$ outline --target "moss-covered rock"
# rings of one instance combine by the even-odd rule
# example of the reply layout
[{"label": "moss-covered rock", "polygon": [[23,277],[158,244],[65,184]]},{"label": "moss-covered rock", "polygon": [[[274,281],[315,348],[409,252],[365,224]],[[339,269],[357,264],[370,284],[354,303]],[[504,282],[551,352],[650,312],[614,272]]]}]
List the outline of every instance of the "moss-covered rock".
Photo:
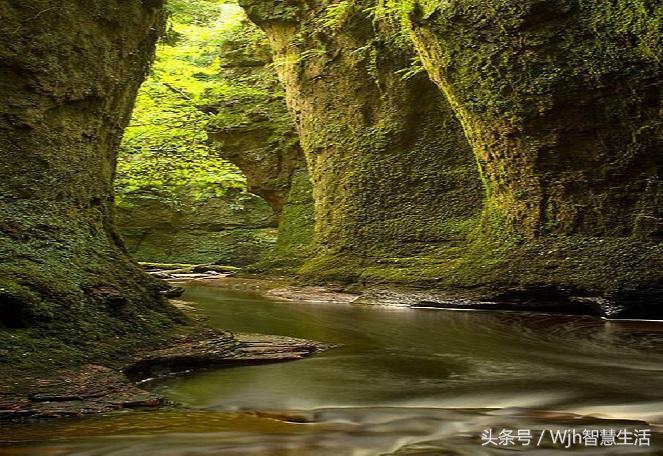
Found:
[{"label": "moss-covered rock", "polygon": [[280,217],[276,244],[256,263],[251,265],[250,271],[256,273],[266,273],[270,275],[281,274],[296,274],[298,270],[311,255],[314,247],[313,238],[313,231],[315,220],[313,207],[314,203],[312,193],[312,187],[307,169],[297,169],[290,178],[290,187]]},{"label": "moss-covered rock", "polygon": [[[482,167],[489,195],[489,204],[504,216],[517,232],[528,238],[549,234],[585,234],[595,236],[636,236],[644,239],[661,236],[660,205],[656,205],[661,183],[660,178],[661,155],[656,147],[661,135],[659,95],[661,48],[659,29],[663,14],[663,8],[645,0],[590,3],[571,0],[538,0],[518,1],[502,0],[489,6],[480,1],[422,2],[414,12],[414,37],[423,60],[432,77],[447,94],[460,118]],[[658,223],[643,221],[658,217]]]},{"label": "moss-covered rock", "polygon": [[296,121],[314,188],[316,230],[314,255],[299,272],[307,276],[327,279],[356,280],[369,267],[379,272],[384,258],[407,258],[425,255],[432,250],[450,248],[463,241],[478,217],[482,192],[478,173],[470,149],[459,124],[441,93],[422,73],[406,77],[415,54],[396,28],[384,21],[375,21],[369,10],[372,2],[289,2],[287,8],[273,2],[245,0],[241,2],[251,18],[267,32],[275,55],[274,65],[283,81],[290,110]]},{"label": "moss-covered rock", "polygon": [[117,222],[129,252],[137,261],[164,263],[219,264],[242,266],[254,263],[274,247],[277,230],[273,226],[274,215],[272,209],[262,198],[243,191],[229,191],[224,196],[177,202],[167,200],[159,195],[143,195],[123,198],[122,204],[117,207]]},{"label": "moss-covered rock", "polygon": [[[657,149],[662,137],[660,118],[661,68],[660,24],[663,8],[654,1],[581,2],[577,0],[517,0],[391,1],[378,4],[357,0],[272,3],[260,0],[242,0],[248,15],[268,33],[290,109],[296,119],[314,187],[316,207],[316,254],[301,271],[317,278],[432,286],[456,295],[480,296],[555,289],[558,296],[598,299],[613,305],[644,306],[654,313],[663,293],[663,269],[661,175],[663,157]],[[428,76],[416,71],[420,61]],[[485,191],[476,187],[480,177]]]},{"label": "moss-covered rock", "polygon": [[469,249],[496,259],[495,264],[468,262],[458,271],[477,282],[521,286],[549,284],[628,301],[659,302],[663,289],[663,217],[662,182],[663,156],[659,150],[663,132],[660,121],[661,63],[660,23],[663,17],[663,6],[650,1],[583,2],[575,0],[542,0],[486,2],[468,0],[447,2],[419,1],[410,12],[414,42],[430,75],[447,96],[464,127],[481,168],[487,191],[482,227]]},{"label": "moss-covered rock", "polygon": [[237,27],[234,34],[226,39],[219,50],[223,58],[219,76],[237,89],[210,97],[209,105],[203,108],[215,113],[206,127],[209,137],[219,155],[239,167],[246,176],[249,191],[265,198],[279,217],[285,203],[290,185],[290,178],[294,170],[303,166],[303,159],[293,121],[287,111],[282,88],[271,65],[272,60],[264,33],[245,18]]},{"label": "moss-covered rock", "polygon": [[139,86],[146,71],[163,24],[160,1],[68,0],[56,6],[47,0],[1,1],[0,8],[4,26],[0,27],[0,106],[0,249],[0,369],[25,367],[38,368],[43,365],[86,359],[102,361],[159,338],[172,327],[179,314],[159,296],[160,284],[149,277],[128,257],[113,225],[112,179],[118,145]]},{"label": "moss-covered rock", "polygon": [[270,48],[264,33],[246,18],[231,35],[227,36],[220,49],[222,60],[220,77],[235,89],[210,97],[210,102],[203,109],[214,114],[207,127],[208,136],[219,155],[239,167],[246,176],[249,191],[264,198],[273,207],[279,234],[275,249],[268,251],[252,269],[256,272],[291,272],[302,263],[309,253],[313,228],[313,206],[310,183],[303,154],[300,147],[295,125],[286,107],[283,90],[274,70]]}]

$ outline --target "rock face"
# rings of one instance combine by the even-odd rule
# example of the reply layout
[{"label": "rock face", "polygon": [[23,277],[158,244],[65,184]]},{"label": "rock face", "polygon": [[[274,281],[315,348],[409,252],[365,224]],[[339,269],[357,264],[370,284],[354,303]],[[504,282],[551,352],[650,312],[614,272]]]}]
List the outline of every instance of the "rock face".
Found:
[{"label": "rock face", "polygon": [[662,161],[657,142],[661,139],[660,108],[660,44],[657,30],[662,17],[661,8],[655,14],[652,2],[641,2],[641,9],[626,1],[590,4],[573,0],[529,0],[525,1],[501,1],[495,9],[478,1],[422,2],[412,14],[417,48],[432,78],[452,101],[480,163],[489,195],[486,206],[523,237],[532,238],[553,234],[622,237],[632,236],[642,239],[659,239],[663,237],[660,201],[661,183],[659,174]]},{"label": "rock face", "polygon": [[[509,279],[497,278],[497,270],[489,268],[483,273],[496,282],[530,286],[551,285],[567,294],[599,294],[613,303],[659,304],[662,292],[663,162],[660,146],[663,135],[660,119],[661,70],[660,35],[658,29],[663,16],[663,7],[652,2],[582,2],[575,0],[500,1],[496,6],[473,0],[448,2],[422,1],[410,12],[414,41],[430,76],[447,96],[462,123],[481,168],[487,193],[483,214],[483,230],[476,246],[499,261],[494,266],[509,274]],[[505,243],[513,247],[504,252]]]},{"label": "rock face", "polygon": [[27,419],[37,419],[71,417],[95,413],[105,413],[121,409],[150,408],[165,405],[169,402],[164,398],[153,394],[139,388],[133,384],[119,371],[101,365],[86,365],[74,370],[61,370],[52,378],[35,380],[27,391],[6,397],[0,398],[0,422],[7,426],[7,421],[17,421]]},{"label": "rock face", "polygon": [[[627,315],[637,307],[654,313],[663,291],[663,248],[661,244],[661,173],[663,157],[657,149],[661,139],[660,108],[660,22],[663,9],[652,2],[580,2],[576,0],[503,0],[495,4],[472,0],[389,2],[385,8],[363,1],[270,2],[261,0],[242,0],[241,5],[269,37],[290,110],[295,117],[314,186],[316,209],[316,255],[302,270],[316,278],[415,283],[436,287],[457,295],[525,298],[542,294],[562,300],[592,300],[616,315]],[[427,72],[404,80],[395,74],[406,67],[411,58],[421,61]]]},{"label": "rock face", "polygon": [[271,274],[278,273],[295,274],[311,253],[313,248],[313,231],[315,222],[314,205],[310,176],[302,160],[303,167],[296,168],[290,176],[290,187],[279,220],[277,241],[273,249],[258,262],[251,267],[258,272],[265,271]]},{"label": "rock face", "polygon": [[227,192],[223,197],[211,197],[196,201],[176,203],[159,197],[146,195],[124,198],[121,205],[117,207],[117,223],[128,250],[137,261],[165,263],[218,264],[244,266],[253,263],[273,248],[276,241],[277,231],[273,226],[274,215],[271,207],[260,197],[239,190]]},{"label": "rock face", "polygon": [[254,269],[274,271],[283,270],[291,271],[302,263],[309,251],[313,228],[313,203],[311,195],[311,186],[305,161],[294,124],[285,104],[283,90],[272,67],[272,58],[266,35],[246,18],[239,31],[225,42],[220,50],[224,62],[221,69],[220,77],[239,88],[229,95],[221,96],[208,106],[201,108],[216,114],[207,127],[208,135],[220,156],[240,168],[246,176],[249,191],[264,198],[273,209],[279,229],[278,240],[274,250],[266,254]]},{"label": "rock face", "polygon": [[477,218],[481,195],[480,183],[470,149],[457,120],[436,86],[423,73],[405,80],[398,72],[407,70],[415,53],[402,41],[397,29],[385,22],[375,23],[368,12],[369,2],[351,2],[278,3],[245,0],[242,4],[251,18],[267,32],[275,57],[275,66],[285,86],[288,105],[297,125],[314,188],[316,229],[315,236],[316,253],[301,270],[305,275],[353,281],[362,273],[391,281],[408,281],[409,271],[380,267],[379,262],[430,255],[433,250],[441,250],[443,255],[464,239]]},{"label": "rock face", "polygon": [[219,96],[215,103],[204,107],[216,114],[207,127],[209,136],[220,156],[242,169],[246,176],[249,191],[263,197],[273,207],[276,214],[280,214],[285,203],[293,170],[302,167],[303,159],[293,121],[288,114],[281,87],[274,71],[269,66],[272,61],[265,35],[252,23],[245,19],[240,32],[224,43],[219,51],[224,58],[220,74],[223,79],[252,89],[234,94]]},{"label": "rock face", "polygon": [[[0,1],[3,24],[0,31],[0,177],[0,368],[24,365],[36,368],[43,363],[91,357],[102,360],[160,336],[171,327],[177,312],[161,300],[158,283],[146,275],[129,259],[113,225],[112,179],[117,148],[138,88],[144,76],[163,25],[160,1],[118,0],[69,0],[56,7],[46,0],[4,1]],[[40,358],[46,352],[51,359]]]}]

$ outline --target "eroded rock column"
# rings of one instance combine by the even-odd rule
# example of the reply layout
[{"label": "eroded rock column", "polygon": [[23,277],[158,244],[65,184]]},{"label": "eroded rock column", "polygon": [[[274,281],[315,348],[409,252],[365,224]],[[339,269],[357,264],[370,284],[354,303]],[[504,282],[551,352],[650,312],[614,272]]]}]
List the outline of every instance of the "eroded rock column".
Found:
[{"label": "eroded rock column", "polygon": [[523,235],[534,236],[552,233],[652,237],[661,237],[660,207],[655,202],[661,185],[660,122],[660,45],[657,28],[663,13],[650,2],[581,2],[570,0],[505,1],[493,6],[480,1],[465,0],[448,2],[422,2],[413,14],[416,45],[433,78],[451,101],[472,141],[474,150],[483,165],[492,203]]},{"label": "eroded rock column", "polygon": [[301,271],[306,274],[330,279],[407,281],[416,280],[412,274],[427,275],[412,258],[439,255],[463,241],[479,210],[481,195],[479,174],[460,126],[440,92],[424,74],[407,75],[414,54],[397,30],[386,23],[373,21],[369,8],[373,2],[271,2],[259,0],[241,1],[252,20],[266,31],[275,55],[274,64],[285,86],[288,106],[297,124],[314,189],[317,253]]},{"label": "eroded rock column", "polygon": [[223,94],[204,108],[215,114],[207,126],[207,133],[219,155],[239,167],[246,176],[249,191],[264,198],[274,210],[274,224],[278,225],[277,243],[251,267],[254,271],[291,274],[300,267],[310,254],[314,220],[310,178],[294,122],[288,111],[284,98],[284,90],[274,70],[271,50],[266,35],[253,23],[246,18],[242,21],[242,31],[222,45],[220,51],[223,61],[220,71],[221,78],[246,89],[239,93]]},{"label": "eroded rock column", "polygon": [[660,147],[663,131],[660,120],[661,70],[660,24],[663,8],[655,1],[586,2],[574,0],[522,0],[487,2],[478,0],[418,1],[410,14],[415,44],[430,75],[445,94],[461,121],[482,169],[488,193],[483,220],[487,251],[512,243],[510,248],[495,255],[502,269],[501,275],[486,273],[497,283],[516,285],[553,285],[583,293],[594,293],[633,303],[659,300],[661,291],[662,185],[663,156]]},{"label": "eroded rock column", "polygon": [[[29,328],[40,332],[30,351],[44,349],[68,357],[89,357],[99,361],[159,335],[172,324],[172,311],[161,301],[156,284],[128,258],[114,228],[112,183],[117,148],[138,88],[146,72],[164,22],[160,0],[68,0],[60,3],[46,0],[0,1],[0,74],[0,328]],[[24,350],[20,347],[33,333],[20,333],[26,339],[2,336],[1,347],[9,363]],[[34,356],[26,361],[37,365]]]}]

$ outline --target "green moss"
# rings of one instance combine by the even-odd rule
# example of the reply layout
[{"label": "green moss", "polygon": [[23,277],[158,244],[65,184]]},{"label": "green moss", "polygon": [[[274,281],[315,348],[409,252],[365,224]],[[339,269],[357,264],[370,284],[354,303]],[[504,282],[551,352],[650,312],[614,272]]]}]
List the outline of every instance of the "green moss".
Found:
[{"label": "green moss", "polygon": [[[184,319],[177,311],[166,304],[159,295],[161,284],[145,275],[116,247],[109,245],[105,239],[91,239],[85,222],[72,223],[71,218],[61,218],[59,223],[54,223],[53,212],[49,211],[43,220],[48,220],[49,231],[56,239],[44,239],[34,234],[44,226],[36,219],[22,235],[32,240],[19,242],[4,235],[0,237],[0,254],[3,264],[0,280],[0,370],[5,376],[13,376],[19,371],[28,370],[33,371],[81,362],[117,363],[138,347],[157,343],[167,337],[178,321],[183,324]],[[104,299],[102,292],[107,288],[121,297],[121,302],[114,302]],[[26,224],[29,218],[23,215],[20,220]]]},{"label": "green moss", "polygon": [[360,281],[360,277],[364,268],[365,260],[360,257],[351,255],[322,253],[317,255],[305,262],[298,271],[304,281],[312,283],[352,283]]},{"label": "green moss", "polygon": [[303,161],[294,124],[285,105],[283,91],[271,66],[272,61],[266,35],[242,15],[225,38],[219,49],[223,61],[218,76],[231,91],[209,92],[206,109],[214,113],[206,127],[216,153],[238,166],[246,176],[249,191],[263,197],[272,206],[278,218],[282,210],[290,187],[290,181],[293,171],[303,166]]},{"label": "green moss", "polygon": [[255,273],[292,273],[310,253],[311,238],[313,229],[313,204],[311,194],[311,186],[294,124],[285,104],[283,89],[276,76],[267,38],[263,32],[245,18],[238,22],[221,47],[223,62],[220,73],[221,78],[237,89],[231,93],[220,93],[211,97],[207,108],[215,114],[206,127],[217,153],[238,166],[246,174],[249,191],[263,197],[272,206],[279,229],[278,240],[273,250],[264,253],[260,261],[249,269]]},{"label": "green moss", "polygon": [[421,73],[403,79],[403,71],[410,68],[415,55],[397,28],[376,18],[370,2],[316,3],[300,10],[297,27],[287,27],[265,8],[266,2],[248,2],[243,3],[253,19],[267,31],[274,49],[276,68],[285,86],[290,110],[297,113],[300,138],[314,187],[315,211],[315,229],[313,255],[299,271],[305,278],[352,280],[360,276],[363,268],[378,267],[384,257],[415,257],[435,248],[453,247],[477,223],[482,191],[469,146],[457,121],[434,85]]},{"label": "green moss", "polygon": [[180,261],[192,264],[206,264],[213,263],[240,266],[245,266],[253,263],[259,258],[274,247],[277,236],[277,230],[273,228],[262,229],[234,229],[215,232],[199,231],[190,231],[178,233],[154,233],[138,237],[128,236],[130,254],[139,261],[150,262],[165,262]]},{"label": "green moss", "polygon": [[[648,304],[660,292],[662,280],[659,260],[663,206],[661,198],[661,156],[655,148],[661,137],[657,98],[660,91],[660,24],[663,7],[649,1],[581,2],[574,0],[427,1],[347,2],[291,2],[296,11],[286,20],[264,0],[244,0],[243,6],[269,36],[291,110],[295,113],[314,188],[316,220],[314,256],[299,270],[308,279],[412,284],[479,296],[499,290],[550,285],[587,295],[624,296],[637,289]],[[432,89],[417,65],[419,61],[439,90]]]},{"label": "green moss", "polygon": [[60,363],[116,361],[137,347],[162,340],[184,318],[159,296],[160,284],[145,274],[127,256],[113,226],[112,179],[119,140],[164,23],[160,2],[124,1],[72,1],[67,8],[54,10],[48,1],[28,0],[21,2],[0,2],[4,25],[0,31],[0,72],[0,102],[3,115],[0,121],[0,303],[0,376],[5,379],[24,369],[37,369]]},{"label": "green moss", "polygon": [[272,249],[276,240],[276,230],[273,226],[274,210],[262,199],[244,191],[231,191],[223,196],[196,200],[189,196],[188,200],[180,200],[174,203],[158,194],[133,195],[125,201],[130,204],[117,208],[117,222],[129,253],[138,261],[169,263],[217,263],[241,266],[252,263]]},{"label": "green moss", "polygon": [[[486,5],[479,2],[419,2],[412,11],[414,40],[430,74],[451,101],[471,142],[483,172],[491,205],[500,208],[523,236],[574,233],[592,235],[622,236],[632,234],[634,217],[642,211],[642,200],[650,200],[653,189],[646,183],[655,177],[657,162],[653,137],[659,135],[653,98],[658,79],[660,55],[651,52],[656,43],[653,32],[663,13],[661,7],[645,2],[586,3],[568,0],[519,2],[504,0]],[[650,216],[658,217],[652,207]]]},{"label": "green moss", "polygon": [[278,230],[278,238],[273,250],[264,255],[257,263],[251,266],[250,271],[273,274],[295,274],[298,268],[312,255],[314,247],[313,243],[314,217],[312,189],[308,173],[304,170],[296,170],[291,178],[290,190],[281,214]]}]

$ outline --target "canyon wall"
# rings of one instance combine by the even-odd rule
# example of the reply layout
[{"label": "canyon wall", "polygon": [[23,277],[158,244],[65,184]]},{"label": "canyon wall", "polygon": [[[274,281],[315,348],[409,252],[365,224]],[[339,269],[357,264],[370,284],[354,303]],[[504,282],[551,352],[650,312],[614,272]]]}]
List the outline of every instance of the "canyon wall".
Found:
[{"label": "canyon wall", "polygon": [[301,271],[318,280],[402,282],[435,288],[456,296],[517,300],[540,299],[562,300],[599,307],[605,315],[636,315],[656,311],[663,289],[663,249],[661,245],[661,57],[660,34],[661,6],[652,1],[587,3],[574,0],[542,0],[485,2],[472,0],[402,2],[332,1],[241,1],[250,18],[267,31],[291,112],[295,118],[313,182],[316,211],[316,254]]},{"label": "canyon wall", "polygon": [[[548,288],[547,292],[586,297],[599,295],[605,307],[621,313],[621,304],[655,306],[661,301],[663,204],[661,197],[663,168],[661,112],[661,48],[659,28],[663,14],[662,5],[646,1],[585,2],[573,0],[542,0],[486,2],[466,0],[448,2],[420,1],[408,12],[413,40],[429,74],[449,100],[462,124],[480,165],[487,191],[480,245],[489,247],[502,270],[488,276],[496,283]],[[508,280],[496,275],[508,273]]]},{"label": "canyon wall", "polygon": [[274,54],[274,65],[285,87],[289,109],[296,123],[311,177],[315,207],[315,250],[300,272],[304,276],[332,280],[380,280],[409,282],[427,274],[427,259],[451,255],[477,220],[481,196],[480,181],[469,146],[458,122],[437,87],[422,73],[405,79],[400,73],[406,70],[415,54],[395,29],[386,23],[376,24],[360,4],[341,3],[349,9],[330,14],[327,3],[243,1],[247,13],[268,35]]},{"label": "canyon wall", "polygon": [[276,242],[271,249],[262,249],[262,254],[253,256],[261,259],[250,268],[256,272],[283,273],[293,273],[309,255],[313,228],[313,205],[310,180],[294,122],[287,109],[283,91],[275,72],[267,38],[262,30],[245,18],[235,34],[227,38],[219,50],[223,62],[220,69],[221,78],[234,86],[236,90],[220,95],[201,108],[213,114],[207,128],[209,139],[218,155],[236,165],[245,174],[249,191],[265,199],[274,211],[274,225],[279,227]]},{"label": "canyon wall", "polygon": [[[160,0],[67,0],[56,5],[47,0],[5,1],[0,1],[3,24],[0,28],[0,105],[0,312],[0,357],[3,365],[39,367],[40,363],[58,363],[60,359],[93,359],[99,362],[162,336],[179,316],[159,296],[160,285],[143,273],[127,255],[113,225],[112,180],[117,149],[139,87],[153,55],[154,46],[164,24]],[[48,360],[39,357],[48,352]]]},{"label": "canyon wall", "polygon": [[519,233],[528,238],[558,234],[661,239],[660,184],[661,150],[660,96],[661,88],[659,28],[663,13],[661,7],[646,1],[585,2],[570,0],[499,1],[489,6],[482,1],[465,0],[448,2],[421,1],[410,14],[414,41],[429,74],[453,105],[481,165],[491,208]]},{"label": "canyon wall", "polygon": [[199,200],[171,201],[158,195],[144,194],[124,197],[116,209],[116,220],[120,233],[131,256],[138,261],[162,263],[213,264],[240,266],[249,265],[273,249],[277,236],[277,229],[273,227],[274,210],[261,198],[243,190],[227,190],[224,195],[206,197]]}]

